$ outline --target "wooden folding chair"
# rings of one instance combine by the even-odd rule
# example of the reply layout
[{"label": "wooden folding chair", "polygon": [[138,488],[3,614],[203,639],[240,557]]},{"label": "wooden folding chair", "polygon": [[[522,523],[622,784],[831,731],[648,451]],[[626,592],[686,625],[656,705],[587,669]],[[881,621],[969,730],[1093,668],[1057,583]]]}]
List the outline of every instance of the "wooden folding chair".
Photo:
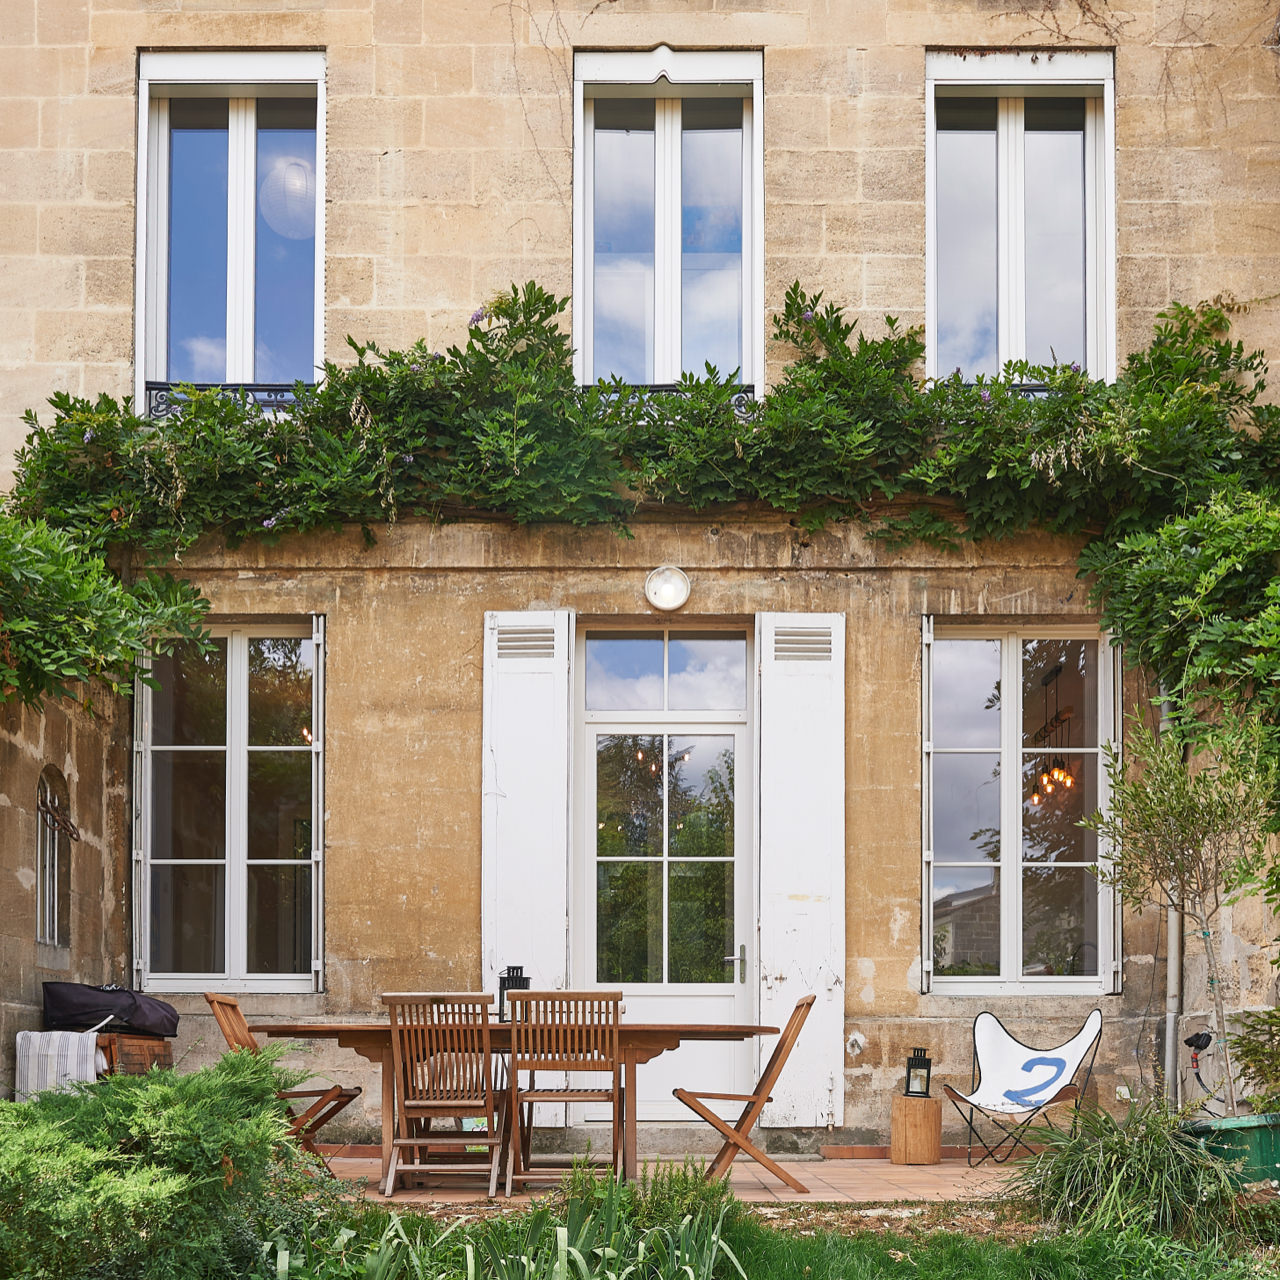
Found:
[{"label": "wooden folding chair", "polygon": [[[276,1096],[288,1103],[309,1098],[312,1102],[299,1112],[287,1104],[286,1109],[289,1125],[289,1136],[295,1138],[306,1151],[319,1155],[314,1135],[361,1094],[361,1088],[334,1085],[323,1089],[304,1089],[279,1091]],[[256,1055],[260,1047],[248,1026],[238,1002],[234,997],[206,992],[205,997],[231,1051],[246,1051]]]},{"label": "wooden folding chair", "polygon": [[[558,1181],[566,1168],[531,1167],[532,1106],[536,1103],[586,1101],[609,1102],[612,1120],[612,1161],[615,1174],[621,1170],[621,1068],[618,1028],[622,991],[568,992],[508,991],[507,996],[511,1027],[510,1096],[511,1128],[506,1186],[509,1195],[514,1184],[532,1181]],[[536,1075],[538,1071],[574,1074],[607,1073],[611,1079],[608,1087],[580,1085],[537,1086]],[[528,1072],[528,1087],[520,1087],[520,1072]]]},{"label": "wooden folding chair", "polygon": [[[771,1091],[779,1078],[814,1003],[816,997],[811,993],[798,1001],[754,1090],[750,1093],[694,1092],[679,1088],[673,1090],[674,1096],[722,1134],[725,1141],[707,1169],[707,1180],[713,1180],[724,1175],[736,1155],[741,1152],[763,1166],[797,1192],[807,1193],[807,1188],[752,1143],[749,1136],[770,1096]],[[745,1105],[738,1120],[731,1126],[702,1101],[742,1101]]]},{"label": "wooden folding chair", "polygon": [[[387,993],[381,997],[390,1015],[396,1092],[396,1129],[384,1194],[389,1197],[401,1173],[488,1174],[490,1196],[495,1196],[504,1141],[504,1109],[493,1083],[489,1009],[495,997],[486,993]],[[482,1119],[483,1129],[439,1128],[437,1122]],[[474,1147],[488,1148],[482,1158],[467,1149]]]}]

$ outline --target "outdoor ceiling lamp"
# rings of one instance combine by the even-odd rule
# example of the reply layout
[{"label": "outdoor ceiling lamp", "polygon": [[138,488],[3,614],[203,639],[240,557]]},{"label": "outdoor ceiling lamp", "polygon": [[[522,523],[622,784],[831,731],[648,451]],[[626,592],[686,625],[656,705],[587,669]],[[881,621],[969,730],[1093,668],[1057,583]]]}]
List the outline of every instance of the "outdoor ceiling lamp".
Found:
[{"label": "outdoor ceiling lamp", "polygon": [[649,604],[656,609],[664,611],[675,611],[686,603],[690,594],[690,579],[679,567],[672,565],[662,565],[650,572],[645,580],[644,593]]}]

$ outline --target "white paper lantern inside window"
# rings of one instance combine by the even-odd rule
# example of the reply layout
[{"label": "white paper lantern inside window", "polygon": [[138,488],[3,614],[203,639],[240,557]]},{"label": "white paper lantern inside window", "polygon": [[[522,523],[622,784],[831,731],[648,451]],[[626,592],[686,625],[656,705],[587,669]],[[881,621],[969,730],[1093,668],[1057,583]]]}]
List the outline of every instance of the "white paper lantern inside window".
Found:
[{"label": "white paper lantern inside window", "polygon": [[263,217],[269,227],[282,237],[295,240],[311,238],[315,232],[316,178],[314,167],[308,159],[296,156],[280,156],[273,164],[259,188],[259,206]]}]

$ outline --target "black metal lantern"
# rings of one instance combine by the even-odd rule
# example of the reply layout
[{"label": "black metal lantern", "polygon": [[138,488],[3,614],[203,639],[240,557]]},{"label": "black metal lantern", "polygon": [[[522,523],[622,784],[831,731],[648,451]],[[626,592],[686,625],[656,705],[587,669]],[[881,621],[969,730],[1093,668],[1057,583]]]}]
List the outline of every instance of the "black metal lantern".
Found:
[{"label": "black metal lantern", "polygon": [[505,1005],[506,993],[511,990],[526,990],[530,988],[530,977],[525,975],[522,965],[510,965],[499,973],[498,998],[498,1021],[504,1021],[506,1016]]},{"label": "black metal lantern", "polygon": [[913,1048],[907,1062],[905,1096],[928,1097],[931,1072],[931,1060],[923,1047]]}]

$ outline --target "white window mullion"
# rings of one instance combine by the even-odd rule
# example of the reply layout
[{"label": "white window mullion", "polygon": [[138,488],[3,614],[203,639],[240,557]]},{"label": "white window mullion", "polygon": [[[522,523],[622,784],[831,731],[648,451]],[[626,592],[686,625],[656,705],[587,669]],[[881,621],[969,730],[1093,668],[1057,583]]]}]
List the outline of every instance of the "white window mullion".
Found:
[{"label": "white window mullion", "polygon": [[680,320],[681,222],[681,102],[677,99],[658,99],[655,103],[655,201],[654,378],[658,384],[678,381],[681,370]]},{"label": "white window mullion", "polygon": [[248,769],[247,736],[248,638],[242,631],[228,636],[227,709],[227,760],[226,764],[227,792],[225,852],[226,856],[224,916],[225,920],[225,965],[228,976],[238,979],[245,975],[247,967],[247,836],[248,814],[247,779]]},{"label": "white window mullion", "polygon": [[922,615],[922,663],[921,722],[923,795],[921,836],[922,840],[921,901],[921,956],[920,993],[927,993],[932,989],[933,963],[933,822],[932,664],[933,620],[930,615]]},{"label": "white window mullion", "polygon": [[324,788],[325,692],[324,687],[326,618],[317,614],[313,619],[312,639],[314,648],[311,762],[312,796],[311,902],[312,910],[312,977],[315,991],[323,990],[324,936]]},{"label": "white window mullion", "polygon": [[1021,979],[1022,924],[1021,883],[1022,834],[1021,827],[1022,728],[1021,701],[1021,647],[1017,632],[1008,632],[1003,639],[1002,668],[1002,702],[1005,712],[1002,718],[1001,815],[1001,886],[1000,893],[1002,926],[1001,977],[1006,981],[1016,982]]},{"label": "white window mullion", "polygon": [[1024,112],[1022,99],[1000,98],[998,105],[997,141],[997,260],[999,309],[998,330],[999,361],[1002,367],[1007,361],[1024,358],[1026,351],[1025,213],[1024,188]]},{"label": "white window mullion", "polygon": [[594,288],[595,166],[594,99],[584,97],[583,85],[580,80],[575,83],[575,205],[578,224],[574,231],[582,251],[574,256],[573,309],[578,340],[575,344],[575,380],[580,384],[587,382],[588,371],[594,371],[593,335],[594,329]]},{"label": "white window mullion", "polygon": [[254,310],[256,163],[256,100],[252,98],[234,98],[229,101],[228,136],[228,204],[226,376],[229,383],[252,382],[254,378]]},{"label": "white window mullion", "polygon": [[[152,789],[151,714],[153,691],[140,677],[135,684],[133,760],[132,867],[133,984],[138,990],[146,986],[150,973],[150,913],[151,883],[149,859],[151,844],[150,818]],[[150,658],[144,658],[142,671],[150,671]]]},{"label": "white window mullion", "polygon": [[[154,99],[148,105],[144,182],[145,199],[143,216],[147,230],[145,263],[143,268],[144,290],[138,324],[146,317],[143,344],[137,348],[142,353],[143,381],[167,379],[167,332],[169,213],[170,170],[169,163],[169,99]],[[139,387],[138,404],[143,403]]]}]

